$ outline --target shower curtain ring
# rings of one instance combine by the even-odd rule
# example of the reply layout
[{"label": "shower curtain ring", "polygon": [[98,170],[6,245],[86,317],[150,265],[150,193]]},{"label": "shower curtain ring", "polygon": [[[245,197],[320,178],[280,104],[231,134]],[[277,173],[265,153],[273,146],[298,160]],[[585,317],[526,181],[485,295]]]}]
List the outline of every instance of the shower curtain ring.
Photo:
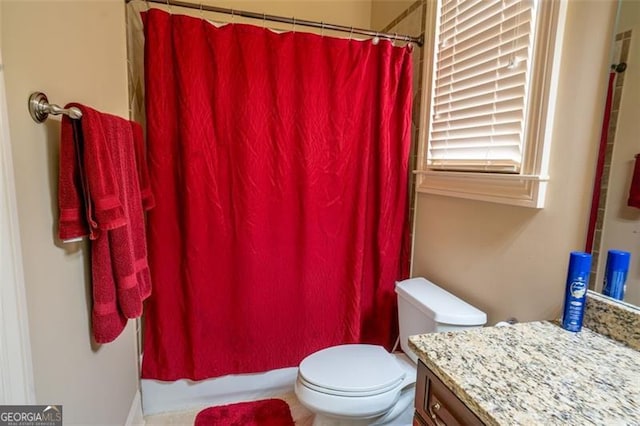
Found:
[{"label": "shower curtain ring", "polygon": [[352,37],[354,28],[355,27],[351,26],[349,36],[349,40],[352,40]]},{"label": "shower curtain ring", "polygon": [[266,29],[266,13],[263,13],[263,28]]},{"label": "shower curtain ring", "polygon": [[166,5],[167,3],[169,13],[171,13],[172,12],[171,5],[169,0],[166,0]]},{"label": "shower curtain ring", "polygon": [[231,9],[231,23],[234,24],[235,22],[235,13],[234,9]]},{"label": "shower curtain ring", "polygon": [[376,34],[372,40],[372,44],[375,45],[377,45],[378,44],[380,40],[379,38],[379,34],[377,31]]},{"label": "shower curtain ring", "polygon": [[294,34],[296,30],[295,25],[296,27],[296,21],[295,17],[296,16],[292,17],[292,31]]},{"label": "shower curtain ring", "polygon": [[324,22],[321,21],[321,36],[324,37],[324,32],[325,26]]},{"label": "shower curtain ring", "polygon": [[200,3],[199,7],[200,11],[200,16],[201,20],[204,20],[203,5],[203,3]]}]

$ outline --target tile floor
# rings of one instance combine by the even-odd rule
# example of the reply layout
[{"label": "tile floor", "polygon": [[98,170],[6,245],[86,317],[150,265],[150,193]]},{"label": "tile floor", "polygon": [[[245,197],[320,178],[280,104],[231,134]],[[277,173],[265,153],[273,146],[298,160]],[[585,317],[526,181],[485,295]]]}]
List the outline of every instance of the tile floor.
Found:
[{"label": "tile floor", "polygon": [[[146,426],[192,426],[195,418],[198,412],[207,407],[203,407],[191,410],[179,412],[175,412],[153,415],[145,417]],[[313,418],[310,412],[299,403],[294,393],[289,393],[284,395],[274,397],[286,401],[289,405],[293,419],[297,426],[311,426]]]}]

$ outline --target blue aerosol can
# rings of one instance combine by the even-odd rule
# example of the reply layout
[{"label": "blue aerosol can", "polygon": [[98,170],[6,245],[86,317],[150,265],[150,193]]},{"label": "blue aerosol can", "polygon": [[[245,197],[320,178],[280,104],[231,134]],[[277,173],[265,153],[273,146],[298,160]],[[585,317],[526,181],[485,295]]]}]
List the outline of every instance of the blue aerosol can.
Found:
[{"label": "blue aerosol can", "polygon": [[580,252],[571,252],[566,283],[564,306],[562,321],[562,327],[567,330],[573,332],[579,332],[582,327],[584,312],[586,305],[586,298],[591,266],[591,254]]},{"label": "blue aerosol can", "polygon": [[625,288],[630,262],[631,253],[629,252],[618,250],[609,250],[607,258],[603,289],[603,294],[610,297],[620,300],[624,299]]}]

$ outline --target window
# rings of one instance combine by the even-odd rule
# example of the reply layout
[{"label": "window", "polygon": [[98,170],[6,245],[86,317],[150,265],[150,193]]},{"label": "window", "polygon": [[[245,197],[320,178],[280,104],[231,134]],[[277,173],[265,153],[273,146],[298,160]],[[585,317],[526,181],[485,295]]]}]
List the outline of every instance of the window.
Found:
[{"label": "window", "polygon": [[555,60],[559,50],[561,32],[559,28],[564,16],[564,2],[551,0],[439,0],[431,12],[436,30],[431,44],[431,72],[427,75],[429,99],[427,114],[428,126],[423,126],[424,156],[420,173],[419,191],[540,208],[544,205],[549,146],[559,60]]}]

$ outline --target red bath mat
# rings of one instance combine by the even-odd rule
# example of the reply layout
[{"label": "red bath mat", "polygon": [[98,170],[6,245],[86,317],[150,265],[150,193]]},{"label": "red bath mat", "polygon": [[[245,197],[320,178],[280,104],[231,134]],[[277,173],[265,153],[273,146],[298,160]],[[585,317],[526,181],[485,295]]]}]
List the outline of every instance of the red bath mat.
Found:
[{"label": "red bath mat", "polygon": [[292,418],[288,404],[284,401],[279,399],[269,399],[265,400],[238,403],[222,406],[211,407],[203,410],[198,413],[195,419],[194,426],[294,426],[295,424]]}]

